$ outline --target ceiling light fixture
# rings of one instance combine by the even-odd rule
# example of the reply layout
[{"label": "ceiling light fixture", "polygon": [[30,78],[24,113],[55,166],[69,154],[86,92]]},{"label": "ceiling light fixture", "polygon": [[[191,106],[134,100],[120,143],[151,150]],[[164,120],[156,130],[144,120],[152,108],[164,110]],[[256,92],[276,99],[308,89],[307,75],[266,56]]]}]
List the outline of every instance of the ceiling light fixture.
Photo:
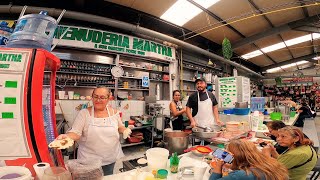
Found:
[{"label": "ceiling light fixture", "polygon": [[312,33],[311,37],[311,34],[306,35],[291,39],[284,42],[282,42],[275,44],[272,45],[261,49],[261,50],[262,51],[258,50],[242,55],[241,57],[245,59],[249,59],[255,57],[256,57],[263,54],[264,53],[266,53],[278,50],[286,47],[287,46],[291,46],[305,42],[310,41],[312,40],[312,38],[313,35],[313,40],[317,39],[320,38],[320,33]]},{"label": "ceiling light fixture", "polygon": [[272,68],[265,71],[268,73],[273,73],[278,72],[283,69],[285,69],[296,66],[308,63],[310,61],[308,61],[302,60],[304,61],[299,61],[295,63],[292,63],[278,67]]},{"label": "ceiling light fixture", "polygon": [[[179,0],[171,6],[160,18],[170,22],[177,25],[182,26],[189,21],[202,12],[202,10],[186,0]],[[207,9],[208,8],[220,0],[193,0],[197,3],[203,7]]]}]

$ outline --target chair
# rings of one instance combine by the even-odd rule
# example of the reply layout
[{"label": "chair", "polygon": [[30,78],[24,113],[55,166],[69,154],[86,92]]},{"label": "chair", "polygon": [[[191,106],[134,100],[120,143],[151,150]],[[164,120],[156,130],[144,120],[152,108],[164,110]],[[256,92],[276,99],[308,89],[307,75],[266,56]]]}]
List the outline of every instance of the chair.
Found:
[{"label": "chair", "polygon": [[310,180],[317,180],[320,175],[320,159],[318,158],[317,164],[315,166],[312,171],[313,171],[313,173],[310,178]]}]

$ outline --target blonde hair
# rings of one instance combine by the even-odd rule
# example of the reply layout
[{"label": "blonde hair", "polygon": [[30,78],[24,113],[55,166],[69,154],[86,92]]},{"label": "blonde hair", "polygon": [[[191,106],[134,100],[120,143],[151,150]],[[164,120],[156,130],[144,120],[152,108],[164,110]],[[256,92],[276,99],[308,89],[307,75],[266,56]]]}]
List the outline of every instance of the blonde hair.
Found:
[{"label": "blonde hair", "polygon": [[228,150],[233,153],[234,159],[232,163],[231,169],[236,170],[244,170],[248,175],[251,171],[258,180],[263,179],[262,175],[264,175],[264,178],[270,180],[283,180],[288,179],[288,172],[286,167],[273,158],[266,156],[260,152],[257,148],[254,143],[247,140],[232,140],[228,146]]}]

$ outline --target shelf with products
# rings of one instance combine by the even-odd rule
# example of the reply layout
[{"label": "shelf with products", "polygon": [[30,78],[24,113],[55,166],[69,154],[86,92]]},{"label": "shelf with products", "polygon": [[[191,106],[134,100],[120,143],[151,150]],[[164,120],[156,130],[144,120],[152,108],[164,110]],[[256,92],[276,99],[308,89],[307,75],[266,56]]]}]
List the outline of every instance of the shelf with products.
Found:
[{"label": "shelf with products", "polygon": [[120,64],[121,67],[125,68],[129,68],[145,71],[149,72],[153,72],[168,73],[166,74],[170,73],[167,71],[163,71],[151,69],[144,68],[142,67],[138,67],[127,65]]},{"label": "shelf with products", "polygon": [[91,74],[100,75],[111,75],[111,68],[115,65],[113,64],[104,64],[88,62],[75,61],[69,60],[61,60],[61,66],[59,72],[67,72]]}]

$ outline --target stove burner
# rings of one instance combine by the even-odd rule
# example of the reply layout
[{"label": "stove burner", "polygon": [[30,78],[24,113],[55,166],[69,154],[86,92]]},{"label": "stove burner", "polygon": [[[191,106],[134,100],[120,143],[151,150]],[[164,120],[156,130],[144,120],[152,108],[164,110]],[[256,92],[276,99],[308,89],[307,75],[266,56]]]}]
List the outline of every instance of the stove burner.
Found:
[{"label": "stove burner", "polygon": [[132,159],[131,160],[123,161],[123,168],[121,170],[122,172],[132,170],[137,168],[135,167],[145,167],[147,166],[147,162],[146,164],[143,164],[141,165],[136,162],[141,158],[144,158],[146,157],[140,157],[140,158]]}]

